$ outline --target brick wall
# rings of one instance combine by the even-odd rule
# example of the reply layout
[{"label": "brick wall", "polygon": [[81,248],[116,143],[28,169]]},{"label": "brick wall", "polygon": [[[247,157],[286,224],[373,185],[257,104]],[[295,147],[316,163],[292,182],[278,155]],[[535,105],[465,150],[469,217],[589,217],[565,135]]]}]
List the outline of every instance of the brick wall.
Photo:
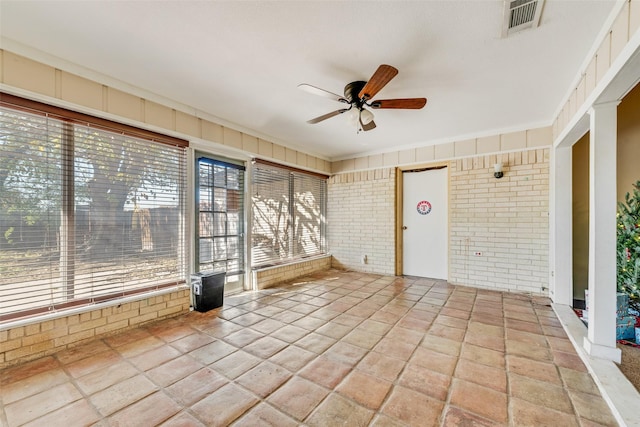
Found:
[{"label": "brick wall", "polygon": [[[327,206],[329,250],[333,256],[332,267],[382,274],[395,274],[395,168],[387,168],[333,175],[328,182],[328,201]],[[367,263],[363,264],[361,260],[363,255],[367,255]]]},{"label": "brick wall", "polygon": [[38,358],[108,334],[112,334],[153,321],[178,315],[189,311],[190,303],[190,289],[184,288],[167,293],[139,300],[93,310],[81,313],[16,327],[0,331],[0,369],[10,365]]},{"label": "brick wall", "polygon": [[[499,290],[540,293],[548,287],[548,263],[549,221],[548,213],[549,187],[549,148],[454,160],[450,165],[450,223],[449,282]],[[500,179],[493,178],[493,165],[497,161],[504,162],[504,177]],[[483,255],[475,256],[479,251]]]},{"label": "brick wall", "polygon": [[327,270],[331,268],[331,256],[324,256],[299,262],[278,266],[255,270],[253,272],[253,280],[258,289],[264,289],[279,283],[288,281],[300,277],[314,273],[314,272]]}]

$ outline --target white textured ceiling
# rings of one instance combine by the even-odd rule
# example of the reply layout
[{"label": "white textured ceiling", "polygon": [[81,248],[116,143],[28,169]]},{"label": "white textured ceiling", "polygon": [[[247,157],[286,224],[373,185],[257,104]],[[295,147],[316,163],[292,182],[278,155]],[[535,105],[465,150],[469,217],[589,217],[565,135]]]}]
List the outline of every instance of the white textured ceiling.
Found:
[{"label": "white textured ceiling", "polygon": [[[38,50],[160,96],[198,109],[249,133],[333,160],[362,153],[389,151],[505,131],[549,125],[615,3],[611,0],[547,0],[539,28],[501,39],[502,0],[450,1],[19,1],[0,0],[0,30],[5,42]],[[428,97],[428,104],[423,110],[375,110],[377,129],[358,134],[342,115],[312,126],[305,121],[340,108],[343,104],[301,91],[297,86],[304,82],[341,95],[345,84],[355,80],[367,80],[381,63],[394,65],[400,72],[374,99],[413,97]]]}]

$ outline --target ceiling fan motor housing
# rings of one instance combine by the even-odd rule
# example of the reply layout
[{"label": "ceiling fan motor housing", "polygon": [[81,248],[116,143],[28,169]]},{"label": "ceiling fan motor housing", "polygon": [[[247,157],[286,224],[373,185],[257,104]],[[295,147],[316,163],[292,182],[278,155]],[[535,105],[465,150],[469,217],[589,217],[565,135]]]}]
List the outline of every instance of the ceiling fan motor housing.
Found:
[{"label": "ceiling fan motor housing", "polygon": [[365,81],[354,81],[346,85],[344,89],[344,93],[345,99],[347,99],[350,103],[354,105],[360,109],[363,105],[363,101],[358,97],[358,95],[362,89],[363,89],[367,82]]}]

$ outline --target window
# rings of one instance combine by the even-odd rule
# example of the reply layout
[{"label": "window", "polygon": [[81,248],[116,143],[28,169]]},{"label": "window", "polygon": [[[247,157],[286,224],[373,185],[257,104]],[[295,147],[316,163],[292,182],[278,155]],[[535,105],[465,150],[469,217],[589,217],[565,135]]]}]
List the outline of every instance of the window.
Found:
[{"label": "window", "polygon": [[325,236],[326,177],[257,160],[252,175],[251,195],[252,207],[252,267],[267,266],[310,256],[326,253]]},{"label": "window", "polygon": [[197,230],[197,272],[207,271],[226,272],[227,291],[241,290],[243,282],[242,277],[245,268],[244,249],[244,166],[229,163],[204,157],[199,157],[197,163]]},{"label": "window", "polygon": [[2,94],[0,105],[0,257],[0,321],[50,311],[117,298],[184,282],[184,210],[186,142],[65,110]]}]

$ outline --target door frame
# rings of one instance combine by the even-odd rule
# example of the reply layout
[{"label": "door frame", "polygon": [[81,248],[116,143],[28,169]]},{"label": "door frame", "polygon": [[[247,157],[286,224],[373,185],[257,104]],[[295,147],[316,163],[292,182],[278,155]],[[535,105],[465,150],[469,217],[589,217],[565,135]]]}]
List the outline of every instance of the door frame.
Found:
[{"label": "door frame", "polygon": [[[450,252],[450,227],[451,199],[451,161],[424,163],[413,165],[396,167],[396,191],[395,204],[396,208],[395,217],[395,228],[396,232],[395,247],[396,258],[395,273],[396,276],[403,276],[403,226],[404,200],[403,193],[404,189],[403,178],[403,172],[408,171],[438,169],[447,168],[447,229],[448,251]],[[447,253],[447,277],[449,277],[450,256]]]}]

